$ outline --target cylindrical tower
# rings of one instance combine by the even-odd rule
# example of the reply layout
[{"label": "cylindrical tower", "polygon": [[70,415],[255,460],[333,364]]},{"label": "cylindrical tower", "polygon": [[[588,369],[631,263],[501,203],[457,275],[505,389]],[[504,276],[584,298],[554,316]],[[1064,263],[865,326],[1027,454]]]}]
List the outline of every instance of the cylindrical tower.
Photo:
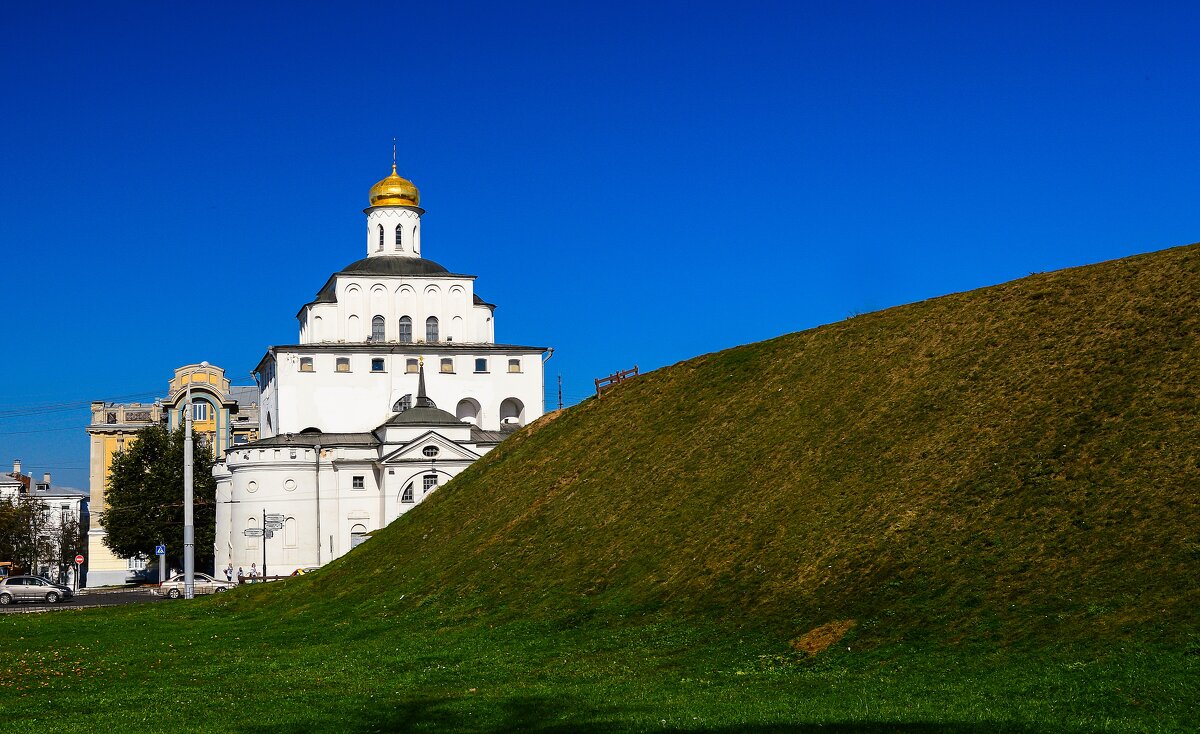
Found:
[{"label": "cylindrical tower", "polygon": [[419,205],[419,192],[413,183],[398,175],[394,163],[391,174],[370,188],[370,206],[363,211],[367,214],[367,257],[382,256],[400,256],[421,258],[420,216],[425,212]]}]

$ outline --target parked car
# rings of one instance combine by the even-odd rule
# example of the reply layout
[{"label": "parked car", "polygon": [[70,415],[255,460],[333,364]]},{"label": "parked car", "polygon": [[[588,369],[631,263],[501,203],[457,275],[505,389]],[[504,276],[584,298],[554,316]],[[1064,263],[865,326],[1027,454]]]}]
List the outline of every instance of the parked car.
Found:
[{"label": "parked car", "polygon": [[318,571],[320,567],[302,567],[298,568],[289,575],[296,576],[309,574]]},{"label": "parked car", "polygon": [[154,578],[157,576],[157,572],[147,568],[130,570],[126,577],[125,582],[128,584],[140,585],[141,584],[152,583]]},{"label": "parked car", "polygon": [[[235,587],[236,583],[218,579],[203,573],[194,573],[194,595],[219,593]],[[184,596],[184,574],[178,574],[160,584],[157,593],[175,600]]]},{"label": "parked car", "polygon": [[63,601],[70,600],[73,596],[73,592],[69,587],[51,582],[41,577],[23,575],[7,577],[0,580],[0,605],[6,605],[17,602],[43,602],[51,604]]}]

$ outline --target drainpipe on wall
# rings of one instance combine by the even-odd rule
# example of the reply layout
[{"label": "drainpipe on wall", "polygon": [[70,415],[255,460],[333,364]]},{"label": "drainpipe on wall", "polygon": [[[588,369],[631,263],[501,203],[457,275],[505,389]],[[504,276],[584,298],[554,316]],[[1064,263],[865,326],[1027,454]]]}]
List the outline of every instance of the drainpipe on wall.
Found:
[{"label": "drainpipe on wall", "polygon": [[321,555],[322,537],[320,520],[321,516],[320,493],[320,466],[321,444],[314,445],[315,453],[316,518],[316,528],[318,541],[317,546],[317,565],[321,566]]},{"label": "drainpipe on wall", "polygon": [[551,346],[542,361],[541,380],[541,397],[543,405],[542,410],[543,416],[546,412],[545,405],[545,373],[544,366],[554,354],[554,350]]}]

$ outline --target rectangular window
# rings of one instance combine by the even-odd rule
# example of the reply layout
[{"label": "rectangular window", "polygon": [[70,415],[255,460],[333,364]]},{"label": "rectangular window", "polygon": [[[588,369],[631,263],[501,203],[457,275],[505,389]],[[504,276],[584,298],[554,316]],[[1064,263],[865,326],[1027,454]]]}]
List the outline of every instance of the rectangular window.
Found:
[{"label": "rectangular window", "polygon": [[475,373],[484,373],[488,372],[488,362],[486,358],[475,358]]},{"label": "rectangular window", "polygon": [[406,373],[418,373],[419,369],[419,364],[417,359],[406,359]]},{"label": "rectangular window", "polygon": [[209,404],[204,402],[196,402],[192,404],[192,417],[194,421],[202,421],[208,419],[209,411]]},{"label": "rectangular window", "polygon": [[508,359],[508,373],[520,373],[521,371],[520,359]]},{"label": "rectangular window", "polygon": [[443,373],[454,373],[454,367],[453,358],[442,358],[440,365],[440,371]]},{"label": "rectangular window", "polygon": [[247,435],[243,434],[236,434],[233,439],[235,445],[243,445],[248,443],[249,439]]},{"label": "rectangular window", "polygon": [[313,372],[314,370],[312,357],[300,357],[299,371],[303,372]]},{"label": "rectangular window", "polygon": [[425,475],[423,478],[423,490],[427,493],[438,486],[437,475]]},{"label": "rectangular window", "polygon": [[352,476],[352,489],[365,489],[365,476]]},{"label": "rectangular window", "polygon": [[61,522],[64,526],[70,519],[70,506],[65,504],[61,506]]},{"label": "rectangular window", "polygon": [[385,371],[385,360],[382,358],[372,358],[371,363],[371,372],[381,372]]},{"label": "rectangular window", "polygon": [[349,358],[344,357],[340,357],[336,359],[336,372],[350,372],[350,363]]}]

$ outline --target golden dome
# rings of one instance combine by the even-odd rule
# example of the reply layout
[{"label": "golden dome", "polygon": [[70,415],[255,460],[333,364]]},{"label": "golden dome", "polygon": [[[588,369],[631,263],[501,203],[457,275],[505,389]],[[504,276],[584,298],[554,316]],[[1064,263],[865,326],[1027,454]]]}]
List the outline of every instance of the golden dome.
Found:
[{"label": "golden dome", "polygon": [[369,193],[370,206],[419,206],[419,191],[412,182],[398,175],[396,171],[396,165],[392,164],[392,173],[372,186]]}]

